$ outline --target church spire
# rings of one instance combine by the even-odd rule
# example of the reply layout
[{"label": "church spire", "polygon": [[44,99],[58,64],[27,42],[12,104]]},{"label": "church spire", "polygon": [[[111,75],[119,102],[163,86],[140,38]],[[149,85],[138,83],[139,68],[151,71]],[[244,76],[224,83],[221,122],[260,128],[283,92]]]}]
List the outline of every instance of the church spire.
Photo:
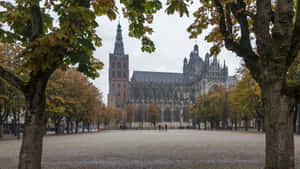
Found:
[{"label": "church spire", "polygon": [[114,54],[124,55],[124,47],[122,37],[122,32],[120,23],[119,22],[117,29],[116,42],[115,40]]}]

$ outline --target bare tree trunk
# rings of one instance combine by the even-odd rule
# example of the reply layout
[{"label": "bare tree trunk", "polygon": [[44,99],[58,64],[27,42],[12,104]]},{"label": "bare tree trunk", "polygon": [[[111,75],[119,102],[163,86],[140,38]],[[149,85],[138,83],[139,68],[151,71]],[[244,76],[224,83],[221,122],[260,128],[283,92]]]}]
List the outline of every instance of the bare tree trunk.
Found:
[{"label": "bare tree trunk", "polygon": [[237,124],[238,126],[237,117],[237,113],[235,113],[234,124],[235,122],[235,130],[239,129],[238,128]]},{"label": "bare tree trunk", "polygon": [[13,112],[14,121],[13,119],[13,128],[14,136],[17,136],[17,117],[15,109]]},{"label": "bare tree trunk", "polygon": [[4,137],[3,136],[3,124],[0,120],[0,138]]},{"label": "bare tree trunk", "polygon": [[248,131],[248,125],[249,121],[248,123],[248,117],[246,115],[245,120],[245,131]]},{"label": "bare tree trunk", "polygon": [[74,129],[73,121],[70,121],[70,127],[71,125],[70,129],[70,133],[74,134],[73,133],[73,127]]},{"label": "bare tree trunk", "polygon": [[85,122],[82,122],[82,133],[85,133]]},{"label": "bare tree trunk", "polygon": [[70,125],[69,120],[66,121],[67,127],[67,134],[71,133],[70,132]]},{"label": "bare tree trunk", "polygon": [[55,134],[59,134],[59,126],[60,122],[55,122],[54,126],[55,124]]},{"label": "bare tree trunk", "polygon": [[257,131],[260,132],[261,130],[261,119],[258,119],[257,122]]},{"label": "bare tree trunk", "polygon": [[294,113],[293,118],[293,132],[296,133],[297,131],[297,109],[294,109],[293,115]]},{"label": "bare tree trunk", "polygon": [[265,118],[266,142],[266,148],[265,169],[294,169],[295,165],[294,164],[294,150],[293,127],[293,113],[289,112],[288,101],[288,97],[281,93],[282,85],[281,81],[278,82],[269,84],[270,85],[262,85],[262,94],[264,102]]},{"label": "bare tree trunk", "polygon": [[80,121],[76,120],[75,125],[75,133],[78,133],[78,130],[79,122]]}]

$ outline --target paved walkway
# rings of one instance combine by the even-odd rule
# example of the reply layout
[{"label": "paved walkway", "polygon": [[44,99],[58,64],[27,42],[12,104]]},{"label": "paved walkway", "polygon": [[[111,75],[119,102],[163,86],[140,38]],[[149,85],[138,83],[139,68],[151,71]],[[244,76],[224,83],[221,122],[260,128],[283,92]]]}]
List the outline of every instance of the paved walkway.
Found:
[{"label": "paved walkway", "polygon": [[[260,133],[253,133],[221,131],[176,130],[169,130],[168,132],[131,130],[129,131],[105,131],[101,133],[96,133],[80,135],[72,135],[45,137],[44,142],[43,165],[45,169],[69,169],[74,168],[101,169],[105,168],[110,169],[131,169],[135,168],[142,169],[148,169],[152,168],[159,169],[180,169],[184,168],[195,169],[254,169],[263,168],[264,164],[264,134]],[[16,168],[20,144],[20,140],[9,140],[5,141],[0,141],[0,169],[12,168]],[[300,168],[300,137],[295,135],[295,142],[296,162],[297,168]]]}]

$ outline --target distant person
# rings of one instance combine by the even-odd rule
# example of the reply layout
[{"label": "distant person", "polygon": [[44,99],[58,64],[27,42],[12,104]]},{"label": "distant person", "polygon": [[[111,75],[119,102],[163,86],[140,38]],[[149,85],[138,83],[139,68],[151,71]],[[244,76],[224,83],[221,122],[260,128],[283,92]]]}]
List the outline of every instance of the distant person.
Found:
[{"label": "distant person", "polygon": [[161,129],[161,125],[157,126],[159,127],[159,132]]},{"label": "distant person", "polygon": [[168,127],[166,123],[165,125],[165,129],[167,132]]}]

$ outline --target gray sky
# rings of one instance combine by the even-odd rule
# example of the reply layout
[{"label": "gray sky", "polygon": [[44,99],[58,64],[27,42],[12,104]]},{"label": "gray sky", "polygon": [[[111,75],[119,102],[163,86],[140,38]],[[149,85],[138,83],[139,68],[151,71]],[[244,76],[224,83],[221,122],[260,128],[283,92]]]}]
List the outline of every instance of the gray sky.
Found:
[{"label": "gray sky", "polygon": [[[122,28],[123,41],[125,50],[125,53],[129,55],[129,64],[130,78],[134,70],[152,71],[171,72],[182,72],[184,56],[185,57],[189,58],[189,55],[195,43],[196,39],[189,39],[189,34],[186,29],[194,21],[191,13],[189,18],[187,17],[181,18],[177,15],[167,15],[164,8],[157,13],[154,17],[154,21],[151,25],[154,31],[151,37],[155,44],[156,48],[155,52],[150,54],[141,51],[141,41],[128,36],[128,21],[121,16],[120,17],[120,21]],[[93,82],[103,94],[104,99],[104,103],[107,103],[107,96],[109,88],[108,77],[109,53],[113,52],[117,26],[119,19],[111,21],[106,17],[99,17],[97,20],[99,27],[97,30],[98,35],[102,38],[103,46],[96,49],[94,56],[101,60],[104,64],[104,69],[100,71],[100,77]],[[233,75],[240,64],[240,59],[233,53],[224,49],[218,57],[218,58],[223,65],[224,58],[229,68],[229,75]],[[204,59],[205,53],[209,51],[211,45],[204,40],[205,35],[209,32],[205,32],[200,36],[198,37],[197,42],[199,49],[200,56]],[[197,3],[190,7],[193,12],[197,9]]]}]

